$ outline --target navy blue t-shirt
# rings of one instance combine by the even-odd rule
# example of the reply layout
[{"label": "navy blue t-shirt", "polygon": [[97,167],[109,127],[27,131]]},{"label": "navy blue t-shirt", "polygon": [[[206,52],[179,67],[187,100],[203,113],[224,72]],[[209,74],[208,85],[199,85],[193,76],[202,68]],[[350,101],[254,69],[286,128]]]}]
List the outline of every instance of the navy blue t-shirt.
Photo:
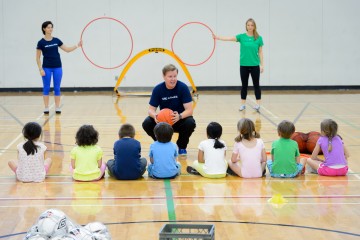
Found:
[{"label": "navy blue t-shirt", "polygon": [[178,80],[176,86],[172,89],[167,89],[165,83],[166,82],[163,82],[159,84],[153,89],[149,104],[152,106],[157,108],[159,105],[160,109],[168,108],[179,113],[181,113],[185,110],[183,104],[187,103],[192,102],[192,98],[189,90],[186,84]]},{"label": "navy blue t-shirt", "polygon": [[52,41],[48,41],[43,38],[39,41],[37,45],[37,49],[41,50],[43,55],[43,62],[42,67],[45,68],[57,68],[62,67],[62,65],[59,52],[58,51],[58,47],[62,46],[64,44],[63,43],[60,39],[53,37]]},{"label": "navy blue t-shirt", "polygon": [[140,158],[141,158],[141,147],[140,142],[132,138],[124,138],[117,140],[114,144],[114,156],[115,162],[113,172],[117,179],[128,180],[138,179],[142,174]]}]

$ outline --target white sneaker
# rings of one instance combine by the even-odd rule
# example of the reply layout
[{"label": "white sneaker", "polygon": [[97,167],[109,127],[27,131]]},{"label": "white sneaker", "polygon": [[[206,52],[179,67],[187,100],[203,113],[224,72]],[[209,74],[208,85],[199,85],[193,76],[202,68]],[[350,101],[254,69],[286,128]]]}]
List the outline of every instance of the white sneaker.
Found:
[{"label": "white sneaker", "polygon": [[55,113],[57,114],[61,114],[61,109],[62,108],[58,107],[55,109]]},{"label": "white sneaker", "polygon": [[312,167],[307,164],[306,167],[306,173],[317,173],[317,170],[313,169]]},{"label": "white sneaker", "polygon": [[260,111],[260,105],[256,105],[252,108],[255,109],[256,111]]},{"label": "white sneaker", "polygon": [[241,105],[239,109],[239,111],[242,111],[246,109],[246,106],[245,105]]}]

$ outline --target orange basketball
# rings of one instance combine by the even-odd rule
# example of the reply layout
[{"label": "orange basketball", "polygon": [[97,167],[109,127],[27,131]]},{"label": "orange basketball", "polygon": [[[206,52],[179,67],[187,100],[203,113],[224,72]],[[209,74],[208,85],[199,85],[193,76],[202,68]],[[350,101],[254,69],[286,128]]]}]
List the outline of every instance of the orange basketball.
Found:
[{"label": "orange basketball", "polygon": [[158,113],[156,117],[159,122],[165,122],[171,125],[173,125],[173,123],[171,119],[172,117],[173,111],[171,109],[165,108],[163,109]]},{"label": "orange basketball", "polygon": [[[320,136],[320,133],[315,131],[312,131],[307,134],[308,135],[308,139],[306,143],[306,147],[309,152],[312,153]],[[320,150],[319,154],[322,154],[322,151]]]},{"label": "orange basketball", "polygon": [[306,153],[307,151],[307,143],[306,145],[307,135],[305,133],[299,132],[295,132],[291,137],[291,139],[297,142],[298,144],[299,149],[300,153]]}]

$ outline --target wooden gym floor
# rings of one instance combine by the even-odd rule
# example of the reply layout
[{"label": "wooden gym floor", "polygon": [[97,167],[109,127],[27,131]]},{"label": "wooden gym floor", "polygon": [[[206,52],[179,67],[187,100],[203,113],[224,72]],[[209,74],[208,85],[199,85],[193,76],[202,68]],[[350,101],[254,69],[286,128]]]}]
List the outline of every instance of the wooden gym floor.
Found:
[{"label": "wooden gym floor", "polygon": [[[142,155],[148,159],[149,146],[152,142],[140,126],[147,113],[149,96],[136,96],[128,95],[117,98],[109,93],[64,93],[62,100],[63,106],[61,115],[55,115],[53,104],[49,116],[42,115],[43,108],[41,95],[32,93],[0,94],[0,217],[0,239],[22,239],[24,234],[35,221],[39,214],[49,208],[59,208],[80,225],[95,221],[104,222],[108,227],[114,239],[136,240],[141,239],[158,239],[159,231],[164,224],[173,221],[181,223],[215,224],[216,239],[356,239],[360,237],[360,161],[360,97],[359,92],[347,91],[309,92],[269,92],[263,92],[263,104],[260,114],[250,108],[254,103],[253,91],[249,93],[247,110],[243,112],[238,111],[240,99],[238,92],[200,92],[198,98],[194,99],[194,116],[198,125],[189,143],[187,158],[180,158],[183,175],[173,180],[156,180],[146,177],[136,181],[119,181],[106,177],[102,181],[86,183],[73,181],[69,171],[69,153],[75,144],[74,135],[81,124],[93,124],[100,134],[99,144],[104,150],[103,161],[112,158],[112,149],[120,125],[127,122],[133,124],[137,131],[136,138],[142,143]],[[223,139],[228,145],[227,158],[231,156],[234,138],[237,134],[236,123],[242,117],[250,118],[256,123],[256,127],[265,143],[268,152],[271,147],[271,142],[277,138],[276,126],[283,119],[294,121],[297,130],[302,132],[319,131],[320,122],[325,118],[333,118],[339,125],[339,132],[348,148],[351,156],[349,161],[350,173],[344,177],[324,177],[313,174],[306,174],[294,179],[273,179],[268,174],[265,178],[255,179],[242,179],[238,177],[229,176],[223,179],[209,179],[186,174],[186,167],[197,157],[197,147],[200,141],[206,138],[205,128],[210,121],[218,121],[223,127]],[[30,121],[38,121],[43,127],[43,139],[53,160],[50,176],[42,183],[18,183],[7,165],[8,160],[17,158],[16,146],[22,139],[21,131],[24,124]]]}]

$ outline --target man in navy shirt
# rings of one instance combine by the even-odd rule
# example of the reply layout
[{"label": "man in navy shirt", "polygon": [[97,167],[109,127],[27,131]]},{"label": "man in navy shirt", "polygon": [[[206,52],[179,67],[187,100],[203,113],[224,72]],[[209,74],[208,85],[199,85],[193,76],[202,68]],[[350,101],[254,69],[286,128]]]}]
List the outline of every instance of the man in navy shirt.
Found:
[{"label": "man in navy shirt", "polygon": [[156,111],[159,106],[160,109],[168,108],[174,111],[172,118],[174,132],[178,132],[179,136],[177,142],[176,142],[179,149],[179,155],[186,155],[187,153],[186,149],[189,142],[189,139],[193,132],[196,126],[195,120],[192,115],[193,113],[193,107],[191,94],[186,84],[177,80],[178,70],[174,65],[170,64],[164,67],[162,71],[163,73],[164,82],[160,83],[153,89],[149,104],[148,116],[144,121],[142,125],[147,134],[153,138],[156,142],[156,138],[153,130],[158,121],[156,118]]}]

